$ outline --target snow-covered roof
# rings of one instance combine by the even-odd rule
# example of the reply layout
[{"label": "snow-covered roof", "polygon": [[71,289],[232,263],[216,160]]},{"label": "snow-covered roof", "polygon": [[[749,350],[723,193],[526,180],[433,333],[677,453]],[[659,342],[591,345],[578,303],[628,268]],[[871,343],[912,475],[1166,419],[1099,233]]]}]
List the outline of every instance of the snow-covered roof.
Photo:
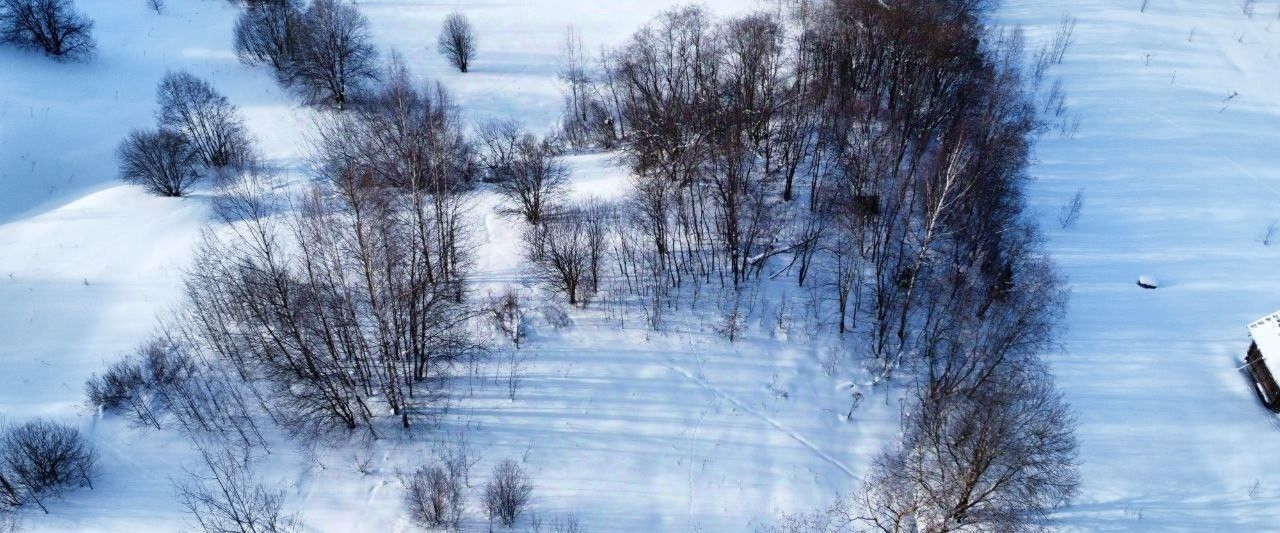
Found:
[{"label": "snow-covered roof", "polygon": [[1280,310],[1259,319],[1248,325],[1249,333],[1264,357],[1275,356],[1280,359]]}]

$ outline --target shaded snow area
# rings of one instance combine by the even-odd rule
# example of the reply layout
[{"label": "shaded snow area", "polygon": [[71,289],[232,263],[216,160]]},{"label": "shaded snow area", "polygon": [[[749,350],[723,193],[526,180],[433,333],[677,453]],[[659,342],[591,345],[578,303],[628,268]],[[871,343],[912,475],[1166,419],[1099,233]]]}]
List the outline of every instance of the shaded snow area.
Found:
[{"label": "shaded snow area", "polygon": [[[1280,525],[1280,425],[1260,404],[1239,368],[1249,341],[1244,326],[1280,305],[1280,0],[1261,0],[1248,18],[1237,0],[1151,0],[1144,14],[1135,0],[1004,0],[995,19],[1025,28],[1032,44],[1049,41],[1065,12],[1079,18],[1065,62],[1050,69],[1067,94],[1067,120],[1080,119],[1075,135],[1048,135],[1038,144],[1029,199],[1042,221],[1050,251],[1073,291],[1060,351],[1046,357],[1079,421],[1082,493],[1055,517],[1068,530],[1263,531]],[[676,313],[660,334],[606,304],[569,312],[563,321],[525,278],[519,221],[496,213],[497,198],[482,192],[473,205],[477,295],[513,287],[540,304],[531,309],[531,333],[518,352],[502,351],[474,372],[463,369],[436,426],[415,436],[307,448],[278,436],[254,469],[265,485],[284,490],[286,509],[298,512],[308,531],[413,531],[401,504],[401,476],[465,439],[478,462],[471,475],[480,479],[505,458],[519,462],[535,483],[531,510],[549,522],[574,512],[588,531],[751,531],[783,512],[809,512],[854,489],[873,458],[898,433],[901,391],[868,387],[869,378],[851,363],[833,367],[847,348],[803,319],[809,294],[788,283],[764,283],[743,339],[729,344],[702,315]],[[141,429],[85,407],[83,382],[143,341],[180,297],[182,275],[203,229],[215,224],[208,189],[183,199],[161,199],[116,182],[115,147],[129,130],[153,125],[155,86],[167,70],[185,69],[207,80],[239,107],[267,163],[298,183],[305,182],[312,113],[276,86],[268,70],[239,64],[230,46],[236,9],[221,0],[168,0],[164,15],[148,11],[143,0],[76,0],[96,23],[97,57],[85,63],[57,63],[33,53],[0,47],[0,417],[14,422],[42,416],[78,426],[100,451],[101,474],[92,490],[77,490],[21,516],[23,531],[172,531],[191,526],[174,493],[172,481],[199,467],[196,451],[178,432]],[[574,25],[589,50],[617,44],[673,2],[666,0],[527,0],[474,3],[425,0],[359,1],[383,54],[395,49],[413,74],[444,82],[470,122],[510,117],[541,133],[555,125],[563,106],[556,76],[567,26]],[[570,156],[573,197],[620,197],[630,178],[609,153]],[[436,29],[454,8],[468,13],[481,41],[473,72],[460,76],[435,53]],[[704,3],[717,15],[776,5],[748,0],[716,0]],[[1082,190],[1080,219],[1068,229],[1058,228],[1059,211]],[[470,489],[465,531],[485,531],[475,490]],[[507,378],[513,363],[523,371],[513,400]],[[1137,287],[1139,275],[1159,280],[1158,291]],[[866,395],[848,418],[854,390]]]},{"label": "shaded snow area", "polygon": [[[1049,39],[1063,12],[1078,17],[1074,45],[1052,75],[1062,79],[1071,112],[1081,117],[1079,133],[1070,140],[1048,136],[1040,142],[1031,199],[1041,213],[1053,258],[1068,277],[1073,293],[1061,352],[1048,357],[1078,418],[1083,493],[1063,515],[1065,525],[1077,530],[1274,531],[1280,520],[1280,430],[1238,370],[1249,344],[1246,325],[1280,307],[1280,247],[1263,245],[1268,227],[1280,217],[1280,56],[1280,1],[1259,1],[1251,19],[1236,1],[1151,0],[1145,13],[1138,12],[1140,2],[1007,0],[999,18],[1026,26],[1032,39]],[[1067,232],[1057,228],[1059,210],[1082,188],[1085,203],[1077,227]],[[1142,290],[1133,280],[1144,274],[1160,280],[1159,290]]]}]

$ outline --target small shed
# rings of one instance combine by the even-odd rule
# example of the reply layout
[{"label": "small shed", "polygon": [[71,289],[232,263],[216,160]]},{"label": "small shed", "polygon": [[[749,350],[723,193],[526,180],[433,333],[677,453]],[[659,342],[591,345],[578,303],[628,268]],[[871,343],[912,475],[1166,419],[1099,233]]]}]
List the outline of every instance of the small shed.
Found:
[{"label": "small shed", "polygon": [[1249,324],[1248,329],[1252,342],[1246,355],[1244,368],[1254,383],[1254,388],[1263,404],[1274,412],[1280,412],[1280,389],[1267,364],[1272,361],[1280,362],[1280,310]]}]

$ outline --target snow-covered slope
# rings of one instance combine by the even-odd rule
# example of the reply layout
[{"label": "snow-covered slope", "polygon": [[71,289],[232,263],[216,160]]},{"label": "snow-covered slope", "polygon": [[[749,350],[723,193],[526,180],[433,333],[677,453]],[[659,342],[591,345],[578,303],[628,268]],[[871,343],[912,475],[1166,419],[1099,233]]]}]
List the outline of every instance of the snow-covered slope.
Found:
[{"label": "snow-covered slope", "polygon": [[[537,484],[532,509],[550,522],[571,512],[591,531],[740,531],[766,522],[780,511],[801,511],[855,486],[862,467],[896,425],[897,400],[884,394],[864,400],[854,423],[847,422],[850,369],[840,378],[827,375],[819,362],[837,348],[796,324],[791,330],[762,319],[745,341],[730,345],[699,320],[675,318],[668,334],[654,335],[603,310],[571,314],[572,326],[557,330],[540,322],[522,354],[525,376],[515,401],[510,400],[500,361],[469,381],[433,434],[415,441],[380,441],[372,449],[278,446],[256,468],[266,484],[286,489],[287,503],[313,531],[411,530],[401,508],[399,475],[431,457],[435,441],[465,432],[478,459],[477,477],[502,458],[521,460]],[[80,426],[100,449],[103,473],[94,490],[78,490],[51,506],[51,515],[25,516],[28,529],[55,531],[178,530],[187,520],[172,493],[171,480],[198,466],[189,445],[175,434],[132,428],[116,417],[89,412],[83,405],[83,380],[142,341],[179,295],[181,275],[202,226],[211,223],[206,192],[181,200],[155,198],[115,182],[114,147],[129,129],[151,125],[155,84],[167,69],[187,69],[209,80],[242,109],[269,162],[303,177],[310,115],[275,86],[266,70],[241,66],[229,49],[235,10],[219,0],[170,0],[164,16],[112,0],[79,0],[78,4],[96,21],[100,55],[88,64],[57,64],[33,54],[0,48],[0,72],[21,74],[0,76],[0,181],[5,193],[0,208],[0,414],[14,421],[44,415]],[[465,77],[451,71],[434,52],[435,28],[455,5],[407,1],[360,2],[380,46],[398,52],[413,72],[446,82],[471,120],[514,117],[536,131],[552,127],[562,106],[555,78],[565,32],[572,23],[590,49],[616,44],[669,4],[549,0],[464,6],[482,38],[477,64]],[[494,198],[481,195],[476,206],[480,290],[523,284],[517,224],[493,213]],[[617,196],[628,175],[601,154],[572,157],[574,196]],[[750,0],[725,0],[710,7],[722,13],[758,6]],[[353,453],[370,462],[366,473],[357,472]],[[795,314],[802,313],[803,294],[794,294]],[[474,507],[471,526],[482,529]]]},{"label": "snow-covered slope", "polygon": [[[1133,0],[1004,0],[998,19],[1026,27],[1033,43],[1050,39],[1063,12],[1079,17],[1074,46],[1051,74],[1061,79],[1082,125],[1074,138],[1048,137],[1040,144],[1031,201],[1042,215],[1052,254],[1070,279],[1074,294],[1061,350],[1049,360],[1079,418],[1084,493],[1061,517],[1064,527],[1080,530],[1267,530],[1280,522],[1280,425],[1258,403],[1237,368],[1246,345],[1244,324],[1280,306],[1280,247],[1260,243],[1280,201],[1280,1],[1262,0],[1250,19],[1234,0],[1151,0],[1144,14]],[[180,273],[208,216],[207,197],[162,200],[116,184],[113,149],[128,129],[150,125],[156,83],[167,69],[187,69],[209,80],[241,107],[267,159],[302,176],[310,114],[277,88],[266,71],[239,65],[229,47],[235,10],[220,0],[169,0],[166,15],[148,12],[141,1],[77,0],[95,22],[100,55],[86,64],[57,64],[33,54],[0,47],[0,415],[15,421],[43,415],[78,424],[102,452],[103,475],[95,490],[76,491],[24,525],[38,531],[178,530],[185,523],[169,480],[195,464],[189,446],[175,434],[134,429],[112,417],[100,418],[81,406],[83,379],[142,340],[178,294]],[[856,486],[858,474],[896,428],[897,400],[881,391],[863,401],[852,424],[842,418],[849,405],[846,381],[825,375],[821,362],[833,348],[826,338],[761,322],[742,343],[731,345],[691,318],[677,319],[666,335],[647,334],[600,309],[571,315],[572,326],[557,330],[542,321],[525,349],[526,376],[514,402],[500,374],[477,375],[435,431],[442,436],[467,432],[480,459],[477,472],[506,457],[524,462],[536,482],[533,510],[549,519],[575,511],[590,531],[744,531],[783,511],[809,510]],[[413,72],[446,82],[471,119],[518,118],[537,131],[552,126],[561,106],[554,77],[566,27],[573,24],[591,50],[620,41],[670,2],[546,0],[468,4],[422,0],[360,1],[381,47],[398,51]],[[431,455],[431,439],[379,442],[369,454],[369,473],[356,472],[349,449],[309,451],[279,445],[258,469],[265,482],[285,489],[288,503],[314,531],[407,530],[396,474]],[[477,205],[479,280],[487,288],[521,283],[516,225],[492,213],[493,199],[481,197]],[[457,75],[433,52],[436,28],[446,13],[459,7],[469,13],[481,36],[479,60],[471,74]],[[575,195],[615,196],[627,179],[603,154],[573,158]],[[1080,223],[1069,232],[1055,228],[1057,209],[1081,188],[1086,199]],[[742,0],[716,0],[710,7],[720,13],[776,4]],[[1160,279],[1161,289],[1145,292],[1134,284],[1140,274]]]}]

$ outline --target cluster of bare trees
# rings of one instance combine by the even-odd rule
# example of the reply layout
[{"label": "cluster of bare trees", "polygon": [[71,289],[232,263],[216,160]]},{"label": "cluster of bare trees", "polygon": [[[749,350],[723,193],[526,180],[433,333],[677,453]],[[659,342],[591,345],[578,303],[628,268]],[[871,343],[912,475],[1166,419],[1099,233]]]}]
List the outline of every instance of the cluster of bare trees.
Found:
[{"label": "cluster of bare trees", "polygon": [[[185,278],[185,300],[155,339],[85,383],[89,403],[148,427],[176,427],[198,444],[205,466],[174,486],[198,527],[206,531],[293,531],[299,525],[283,511],[280,495],[263,489],[252,476],[250,454],[270,446],[259,426],[269,420],[294,436],[310,439],[353,432],[376,438],[394,424],[409,430],[435,415],[456,362],[483,349],[472,338],[471,320],[483,318],[467,291],[470,242],[469,197],[481,170],[474,143],[467,137],[450,95],[440,85],[416,85],[402,66],[393,63],[375,87],[341,113],[326,113],[317,118],[312,161],[320,179],[305,193],[286,197],[257,165],[248,166],[217,190],[213,204],[227,231],[207,233]],[[217,157],[223,144],[221,113],[207,114],[188,86],[167,81],[161,90],[163,134],[201,139],[185,142],[191,158]]]},{"label": "cluster of bare trees", "polygon": [[784,32],[780,23],[767,15],[751,15],[717,23],[699,8],[686,8],[663,14],[619,49],[606,53],[600,75],[587,75],[577,59],[577,46],[570,37],[570,60],[562,75],[568,87],[567,137],[592,140],[606,146],[620,139],[621,152],[638,179],[624,211],[628,227],[618,235],[620,269],[633,287],[646,286],[641,292],[661,293],[655,286],[677,287],[685,283],[714,280],[735,288],[757,273],[769,257],[782,251],[782,223],[788,216],[780,192],[788,168],[794,167],[795,149],[785,143],[780,131],[789,102],[795,100],[784,94]]},{"label": "cluster of bare trees", "polygon": [[265,445],[252,421],[263,412],[295,434],[318,435],[332,429],[379,431],[376,420],[389,414],[406,429],[431,413],[431,406],[440,399],[453,362],[476,348],[465,324],[477,315],[467,300],[465,274],[468,262],[468,197],[477,168],[471,143],[462,135],[457,110],[441,86],[415,86],[402,68],[392,67],[381,87],[346,113],[328,115],[318,121],[314,160],[323,180],[311,191],[293,200],[277,195],[267,177],[252,171],[221,190],[214,206],[232,231],[207,235],[186,280],[187,301],[164,337],[143,347],[137,356],[120,361],[86,385],[91,403],[126,413],[141,424],[159,427],[171,414],[189,434],[216,435],[246,447]]},{"label": "cluster of bare trees", "polygon": [[[472,314],[464,300],[465,231],[463,190],[452,173],[451,146],[436,144],[445,133],[431,122],[418,122],[430,108],[418,107],[412,114],[398,114],[399,106],[437,106],[431,92],[395,85],[385,95],[387,107],[344,116],[323,127],[319,143],[327,184],[300,200],[292,216],[280,221],[271,214],[274,201],[259,190],[245,190],[225,208],[244,228],[232,238],[208,240],[188,284],[195,322],[201,325],[204,344],[262,388],[276,407],[276,419],[292,430],[306,433],[363,428],[376,433],[375,417],[387,411],[406,428],[430,413],[429,407],[440,398],[451,364],[473,347],[464,326]],[[354,130],[384,132],[399,137],[343,136]],[[380,141],[396,143],[406,151],[378,153]]]},{"label": "cluster of bare trees", "polygon": [[357,98],[376,81],[378,72],[377,51],[371,41],[367,20],[354,5],[338,0],[313,0],[305,6],[301,0],[256,0],[246,3],[234,30],[235,49],[242,62],[253,64],[265,63],[274,69],[278,81],[295,92],[309,104],[334,106],[341,109]]},{"label": "cluster of bare trees", "polygon": [[0,0],[0,42],[7,42],[16,46],[38,50],[58,60],[74,60],[83,59],[93,55],[96,46],[92,36],[93,21],[77,10],[72,0]]},{"label": "cluster of bare trees", "polygon": [[[868,484],[858,527],[897,527],[893,513],[927,531],[1009,527],[1039,517],[1071,496],[1075,485],[1073,422],[1038,359],[1050,347],[1066,296],[1039,244],[1035,223],[1023,211],[1026,167],[1034,137],[1042,126],[1025,77],[1021,35],[991,31],[984,22],[985,2],[968,0],[906,1],[854,0],[794,2],[786,20],[759,13],[715,22],[698,7],[667,11],[620,49],[606,52],[594,72],[584,67],[572,35],[563,77],[566,87],[565,137],[571,143],[616,144],[636,177],[632,193],[619,208],[618,228],[606,234],[606,265],[649,310],[652,327],[683,287],[711,282],[737,294],[767,271],[772,279],[784,275],[824,298],[825,315],[838,333],[857,338],[855,357],[871,360],[887,381],[901,370],[917,385],[905,424],[907,438]],[[561,261],[546,242],[582,250],[586,223],[569,220],[565,230],[544,222],[533,241],[570,300],[581,261]],[[740,298],[723,298],[728,326],[742,321]],[[973,464],[941,465],[941,453],[966,457]],[[979,451],[972,435],[990,434]]]},{"label": "cluster of bare trees", "polygon": [[97,472],[97,454],[91,445],[72,427],[42,419],[36,419],[22,424],[3,427],[0,431],[0,516],[25,505],[34,505],[48,513],[44,502],[51,496],[58,496],[68,487],[92,487],[92,480]]},{"label": "cluster of bare trees", "polygon": [[206,81],[184,71],[166,73],[157,90],[157,100],[160,107],[156,114],[158,128],[153,130],[136,130],[130,133],[117,150],[120,168],[120,178],[124,181],[142,186],[152,193],[163,196],[183,196],[202,176],[202,171],[242,170],[255,161],[253,145],[236,107]]}]

